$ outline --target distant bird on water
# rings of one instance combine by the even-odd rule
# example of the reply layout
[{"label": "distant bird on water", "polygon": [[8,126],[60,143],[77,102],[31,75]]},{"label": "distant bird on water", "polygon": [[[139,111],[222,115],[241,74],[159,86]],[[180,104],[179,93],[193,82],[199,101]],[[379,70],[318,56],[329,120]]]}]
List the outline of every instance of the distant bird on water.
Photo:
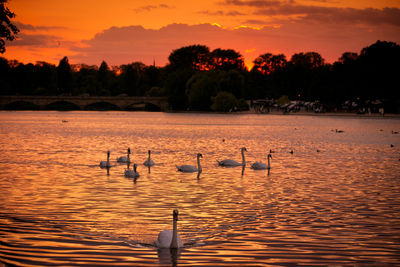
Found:
[{"label": "distant bird on water", "polygon": [[197,155],[197,166],[199,167],[196,167],[192,165],[182,165],[180,166],[176,165],[178,171],[185,172],[202,172],[202,168],[200,164],[200,157],[202,157],[202,155],[203,154],[199,153]]},{"label": "distant bird on water", "polygon": [[100,164],[100,168],[110,168],[111,166],[109,159],[110,157],[110,151],[107,151],[107,161],[101,161]]},{"label": "distant bird on water", "polygon": [[151,158],[151,150],[148,150],[148,158],[143,164],[146,166],[150,167],[156,164],[154,162]]},{"label": "distant bird on water", "polygon": [[135,164],[133,165],[133,169],[129,169],[129,165],[128,163],[128,168],[126,169],[124,173],[125,177],[130,178],[137,178],[141,175],[137,172],[137,164]]},{"label": "distant bird on water", "polygon": [[268,154],[267,159],[268,165],[262,162],[256,162],[251,165],[251,168],[255,170],[261,170],[268,169],[269,171],[270,167],[270,158],[272,158],[272,155],[270,154]]},{"label": "distant bird on water", "polygon": [[130,148],[128,148],[127,151],[127,156],[122,156],[117,158],[117,162],[122,163],[130,163]]},{"label": "distant bird on water", "polygon": [[219,166],[232,167],[241,166],[245,166],[246,162],[245,160],[244,151],[246,151],[248,150],[244,147],[242,147],[241,150],[242,159],[242,163],[240,163],[236,161],[231,159],[227,159],[220,161],[217,160]]}]

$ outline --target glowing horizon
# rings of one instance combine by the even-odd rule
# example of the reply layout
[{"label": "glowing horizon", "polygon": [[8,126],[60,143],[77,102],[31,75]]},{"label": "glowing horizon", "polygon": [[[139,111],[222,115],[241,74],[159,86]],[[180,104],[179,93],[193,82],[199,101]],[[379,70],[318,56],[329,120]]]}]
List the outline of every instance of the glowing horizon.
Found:
[{"label": "glowing horizon", "polygon": [[257,56],[266,53],[284,53],[289,60],[294,53],[314,51],[319,53],[328,63],[333,63],[345,52],[359,52],[363,48],[380,40],[390,41],[400,43],[400,3],[395,0],[375,1],[369,0],[329,1],[304,0],[295,2],[286,0],[266,1],[226,0],[184,1],[154,1],[150,4],[139,1],[121,0],[110,6],[108,1],[81,1],[73,0],[66,2],[47,0],[30,1],[26,0],[9,0],[8,6],[16,15],[14,21],[21,31],[16,41],[6,43],[6,54],[0,55],[10,60],[17,60],[24,63],[33,63],[40,61],[56,64],[66,55],[72,64],[99,65],[104,60],[110,65],[120,65],[138,61],[150,66],[155,59],[157,66],[164,66],[171,51],[187,45],[198,44],[206,45],[212,50],[217,48],[232,49],[241,53],[248,68]]}]

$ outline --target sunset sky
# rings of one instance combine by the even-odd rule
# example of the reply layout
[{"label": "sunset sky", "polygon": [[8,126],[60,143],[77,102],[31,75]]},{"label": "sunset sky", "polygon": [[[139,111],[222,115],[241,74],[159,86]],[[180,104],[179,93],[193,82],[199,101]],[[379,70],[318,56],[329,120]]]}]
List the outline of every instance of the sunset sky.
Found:
[{"label": "sunset sky", "polygon": [[80,64],[99,65],[103,59],[110,65],[119,65],[140,61],[146,64],[152,64],[154,59],[157,66],[164,66],[171,51],[186,45],[197,44],[208,45],[210,49],[221,48],[230,48],[242,53],[249,67],[256,56],[266,53],[284,53],[288,59],[295,53],[313,51],[320,53],[327,62],[333,63],[345,52],[359,52],[362,48],[379,40],[390,41],[400,43],[400,0],[204,0],[200,1],[188,0],[139,0],[117,0],[113,1],[91,0],[8,0],[8,8],[16,14],[14,21],[21,31],[17,40],[7,43],[6,52],[2,56],[8,59],[14,59],[26,63],[41,61],[57,64],[63,56],[68,56],[71,64]]}]

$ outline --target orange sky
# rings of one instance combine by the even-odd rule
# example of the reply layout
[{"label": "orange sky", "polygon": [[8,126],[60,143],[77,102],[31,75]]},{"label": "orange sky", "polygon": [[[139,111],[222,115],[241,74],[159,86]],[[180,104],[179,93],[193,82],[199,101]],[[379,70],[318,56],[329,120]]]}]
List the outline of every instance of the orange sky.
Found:
[{"label": "orange sky", "polygon": [[241,53],[249,64],[257,56],[266,52],[277,53],[284,53],[289,60],[294,53],[312,51],[320,53],[327,62],[334,62],[346,51],[359,52],[362,48],[375,42],[379,39],[400,43],[400,0],[373,1],[369,0],[231,0],[177,0],[173,1],[163,0],[156,1],[142,0],[138,1],[126,0],[105,1],[97,0],[9,0],[8,6],[16,15],[15,22],[21,30],[18,40],[7,43],[5,57],[9,59],[16,59],[25,63],[43,61],[57,64],[62,57],[68,56],[71,63],[100,64],[103,59],[110,65],[117,65],[140,61],[149,65],[155,60],[157,65],[164,66],[171,51],[184,45],[203,44],[212,48],[232,48]]}]

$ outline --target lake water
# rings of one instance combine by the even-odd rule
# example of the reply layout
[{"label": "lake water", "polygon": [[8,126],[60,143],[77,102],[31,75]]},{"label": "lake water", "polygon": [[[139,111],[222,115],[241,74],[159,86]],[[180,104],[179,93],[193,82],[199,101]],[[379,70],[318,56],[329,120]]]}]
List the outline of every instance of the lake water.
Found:
[{"label": "lake water", "polygon": [[[41,266],[45,265],[68,266],[84,265],[105,266],[195,266],[358,265],[400,265],[400,135],[391,132],[400,130],[400,119],[317,116],[234,114],[185,114],[130,112],[59,112],[47,111],[4,112],[0,114],[1,173],[0,181],[0,265]],[[178,231],[186,246],[178,251],[159,250],[152,245],[161,229],[172,229],[172,209],[179,209]],[[115,158],[125,155],[129,146],[132,152],[131,158],[138,164],[139,178],[135,180],[123,177],[126,165],[117,163]],[[246,147],[246,169],[217,167],[217,160],[229,158],[241,161],[241,147]],[[177,172],[175,165],[186,164],[196,165],[196,153],[202,153],[201,163],[203,170],[202,174]],[[270,171],[250,169],[250,164],[256,161],[266,162],[269,149],[273,150]],[[106,150],[111,150],[112,167],[108,170],[99,168],[99,162],[106,159]],[[156,165],[150,169],[142,165],[150,148]],[[337,134],[336,129],[345,131]]]}]

